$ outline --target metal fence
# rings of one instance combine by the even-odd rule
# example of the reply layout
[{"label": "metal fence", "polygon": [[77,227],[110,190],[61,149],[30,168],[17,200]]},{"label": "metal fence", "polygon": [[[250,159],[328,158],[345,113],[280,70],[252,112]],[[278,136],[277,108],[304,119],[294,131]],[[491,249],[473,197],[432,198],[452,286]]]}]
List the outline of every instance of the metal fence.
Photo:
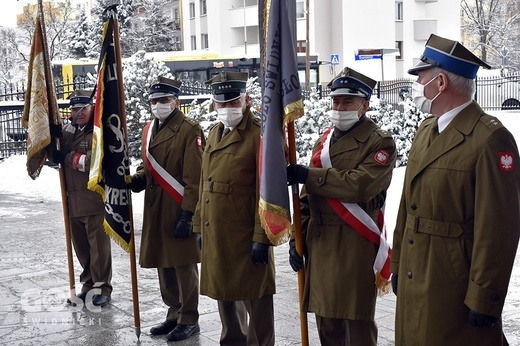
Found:
[{"label": "metal fence", "polygon": [[[21,119],[25,94],[25,86],[22,82],[18,84],[12,84],[7,88],[0,89],[0,160],[14,154],[26,154],[26,130],[21,127]],[[475,98],[484,110],[520,110],[520,73],[503,76],[480,77],[476,79],[476,89]],[[399,79],[390,81],[378,82],[373,95],[393,105],[395,109],[402,109],[399,103],[411,96],[411,87],[414,79]],[[208,86],[203,84],[190,84],[182,87],[181,109],[184,113],[188,113],[191,101],[194,99],[193,95],[205,95],[201,99],[207,98],[211,92]],[[65,83],[57,85],[57,95],[59,99],[64,99],[72,90],[92,87],[92,81],[82,77],[76,77],[75,79]],[[67,118],[69,114],[67,101],[59,102],[61,116]],[[330,89],[319,86],[316,90],[320,99],[329,95]],[[311,90],[303,90],[304,97],[308,99],[311,94]]]}]

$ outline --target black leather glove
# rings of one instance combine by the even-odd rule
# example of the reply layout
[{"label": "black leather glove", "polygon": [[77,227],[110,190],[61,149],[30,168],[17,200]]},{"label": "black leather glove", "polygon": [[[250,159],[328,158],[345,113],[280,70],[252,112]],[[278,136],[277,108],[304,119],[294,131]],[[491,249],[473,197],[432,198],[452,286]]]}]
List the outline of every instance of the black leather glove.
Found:
[{"label": "black leather glove", "polygon": [[63,165],[65,161],[65,158],[67,154],[66,152],[54,149],[52,153],[53,161],[56,163],[62,164]]},{"label": "black leather glove", "polygon": [[200,250],[202,249],[202,237],[200,233],[197,233],[197,243]]},{"label": "black leather glove", "polygon": [[470,309],[468,319],[469,324],[475,327],[480,328],[485,328],[492,327],[498,322],[498,318],[492,316],[479,313]]},{"label": "black leather glove", "polygon": [[52,139],[57,138],[61,138],[63,135],[62,129],[62,125],[60,124],[50,124],[50,134]]},{"label": "black leather glove", "polygon": [[141,178],[138,174],[134,174],[131,178],[131,182],[127,184],[127,188],[131,189],[133,192],[137,193],[143,191],[146,187],[146,181]]},{"label": "black leather glove", "polygon": [[289,261],[292,269],[296,272],[298,272],[303,266],[303,257],[302,257],[298,254],[296,250],[295,239],[291,239],[289,243],[290,248],[289,249]]},{"label": "black leather glove", "polygon": [[397,296],[398,284],[398,275],[397,273],[393,273],[391,277],[391,281],[392,289],[393,293]]},{"label": "black leather glove", "polygon": [[287,166],[287,177],[288,185],[293,185],[299,183],[304,184],[306,181],[309,173],[309,169],[307,166],[301,165],[296,165],[290,164],[292,165]]},{"label": "black leather glove", "polygon": [[269,244],[265,244],[256,242],[252,242],[251,249],[251,254],[250,254],[252,262],[256,265],[257,264],[262,264],[266,265],[268,264],[269,256]]},{"label": "black leather glove", "polygon": [[174,235],[175,238],[186,238],[190,236],[191,236],[193,228],[193,221],[192,223],[193,212],[186,210],[182,210],[181,208],[181,214],[178,220]]}]

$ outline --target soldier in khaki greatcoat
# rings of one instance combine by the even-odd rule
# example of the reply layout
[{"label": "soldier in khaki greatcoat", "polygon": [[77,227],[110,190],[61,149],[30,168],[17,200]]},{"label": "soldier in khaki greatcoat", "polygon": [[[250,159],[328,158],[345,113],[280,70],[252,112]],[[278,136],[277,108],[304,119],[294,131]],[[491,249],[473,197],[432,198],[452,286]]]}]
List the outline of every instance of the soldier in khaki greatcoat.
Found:
[{"label": "soldier in khaki greatcoat", "polygon": [[[386,273],[386,279],[381,277],[382,267],[375,266],[376,258],[389,265],[388,244],[380,239],[382,223],[380,217],[396,159],[396,147],[391,135],[381,129],[365,115],[376,81],[347,67],[330,82],[332,102],[331,121],[334,126],[325,132],[314,147],[310,167],[299,165],[290,165],[287,170],[289,184],[302,183],[301,206],[303,239],[306,246],[305,286],[302,310],[315,313],[321,345],[375,346],[377,342],[377,327],[374,320],[377,291],[387,287],[390,272]],[[290,240],[290,263],[295,272],[301,269],[304,260],[296,253],[294,240]],[[359,226],[359,219],[370,221],[378,243]],[[344,216],[347,212],[357,216],[355,221]]]},{"label": "soldier in khaki greatcoat", "polygon": [[87,188],[89,177],[93,131],[94,107],[91,97],[92,91],[86,90],[75,90],[70,97],[70,103],[72,123],[65,124],[62,130],[55,126],[53,132],[58,131],[57,135],[62,137],[60,150],[54,150],[52,154],[52,160],[64,166],[69,211],[72,242],[78,259],[83,269],[80,275],[80,281],[83,285],[81,291],[76,298],[86,303],[91,303],[95,306],[104,306],[108,304],[111,298],[112,287],[111,283],[112,273],[111,240],[106,234],[103,227],[104,217],[104,205],[101,195]]},{"label": "soldier in khaki greatcoat", "polygon": [[168,307],[166,321],[150,329],[151,335],[160,335],[167,334],[167,339],[171,341],[183,340],[200,331],[198,320],[199,279],[197,264],[200,260],[200,251],[197,244],[197,235],[192,232],[192,219],[199,196],[198,188],[202,153],[205,141],[200,125],[183,114],[178,107],[181,82],[163,77],[159,77],[157,82],[150,87],[150,104],[155,119],[149,122],[143,132],[142,157],[143,161],[132,178],[131,188],[135,192],[145,189],[142,238],[139,261],[141,266],[147,268],[157,268],[162,299]]},{"label": "soldier in khaki greatcoat", "polygon": [[261,226],[258,211],[259,192],[258,187],[258,163],[260,132],[260,120],[253,115],[249,107],[249,98],[246,94],[247,73],[237,72],[223,72],[207,82],[213,89],[213,106],[217,111],[220,122],[211,129],[202,159],[202,171],[200,185],[200,196],[194,220],[194,228],[202,234],[201,293],[217,300],[222,326],[220,345],[274,345],[274,330],[273,297],[275,290],[274,259],[269,240]]},{"label": "soldier in khaki greatcoat", "polygon": [[392,259],[393,287],[397,297],[396,326],[396,345],[448,346],[453,345],[507,345],[502,330],[501,316],[520,234],[520,176],[518,148],[512,135],[496,118],[486,114],[472,98],[475,90],[474,80],[479,66],[490,67],[457,42],[431,34],[420,62],[408,72],[419,77],[413,86],[413,99],[419,109],[433,115],[423,121],[417,132],[409,154],[402,196],[394,234]]}]

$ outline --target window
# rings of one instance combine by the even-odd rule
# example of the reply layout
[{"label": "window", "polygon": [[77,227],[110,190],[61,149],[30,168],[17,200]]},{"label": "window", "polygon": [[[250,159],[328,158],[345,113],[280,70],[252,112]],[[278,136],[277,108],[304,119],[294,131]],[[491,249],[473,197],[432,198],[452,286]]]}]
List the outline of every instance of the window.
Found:
[{"label": "window", "polygon": [[190,2],[189,5],[190,19],[196,18],[195,17],[195,4],[194,2]]},{"label": "window", "polygon": [[298,53],[302,53],[306,52],[306,41],[304,40],[301,40],[297,41],[297,51]]},{"label": "window", "polygon": [[297,0],[296,3],[296,19],[305,18],[305,1],[303,0]]},{"label": "window", "polygon": [[402,21],[403,19],[403,2],[401,1],[397,2],[395,2],[395,20]]},{"label": "window", "polygon": [[207,11],[206,0],[200,0],[200,15],[203,16],[207,15]]},{"label": "window", "polygon": [[196,37],[197,36],[193,35],[191,37],[191,50],[195,50],[197,49],[196,42]]},{"label": "window", "polygon": [[399,59],[403,59],[403,41],[396,41],[395,44],[395,48],[398,49],[398,52],[396,56],[396,59],[401,60]]},{"label": "window", "polygon": [[201,34],[201,49],[207,49],[209,48],[209,44],[208,35],[206,32],[205,34]]}]

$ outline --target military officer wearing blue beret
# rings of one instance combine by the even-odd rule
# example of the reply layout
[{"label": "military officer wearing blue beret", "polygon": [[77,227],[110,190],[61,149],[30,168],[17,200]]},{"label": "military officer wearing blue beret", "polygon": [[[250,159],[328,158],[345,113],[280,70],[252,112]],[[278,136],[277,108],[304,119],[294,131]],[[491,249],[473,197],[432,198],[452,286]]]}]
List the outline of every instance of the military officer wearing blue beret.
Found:
[{"label": "military officer wearing blue beret", "polygon": [[246,93],[248,72],[230,72],[224,71],[208,81],[213,91],[213,105],[218,114],[219,123],[211,129],[202,159],[202,169],[199,201],[194,219],[194,228],[202,234],[201,293],[217,300],[222,327],[220,345],[274,345],[274,329],[273,296],[275,292],[274,258],[270,243],[260,223],[258,211],[259,192],[258,187],[258,161],[260,138],[260,120],[251,113],[249,97]]},{"label": "military officer wearing blue beret", "polygon": [[185,116],[179,108],[179,99],[181,82],[160,76],[156,82],[149,89],[150,108],[154,117],[144,128],[141,154],[143,161],[132,178],[131,188],[135,192],[145,190],[143,218],[143,226],[139,262],[143,268],[157,268],[162,301],[168,306],[166,321],[150,329],[151,335],[160,335],[167,334],[167,339],[171,341],[182,340],[200,332],[198,322],[199,280],[197,263],[200,262],[200,253],[197,243],[197,237],[193,232],[192,218],[199,196],[198,190],[202,152],[205,141],[201,127],[197,122]]},{"label": "military officer wearing blue beret", "polygon": [[409,154],[402,196],[394,235],[391,272],[393,288],[397,296],[396,327],[396,345],[495,345],[508,345],[503,334],[501,316],[520,235],[520,187],[519,152],[513,136],[496,118],[485,113],[472,98],[475,91],[474,79],[480,66],[490,67],[458,42],[432,34],[417,65],[410,69],[408,73],[419,76],[413,86],[413,99],[419,110],[433,115],[424,120],[417,131]]}]

